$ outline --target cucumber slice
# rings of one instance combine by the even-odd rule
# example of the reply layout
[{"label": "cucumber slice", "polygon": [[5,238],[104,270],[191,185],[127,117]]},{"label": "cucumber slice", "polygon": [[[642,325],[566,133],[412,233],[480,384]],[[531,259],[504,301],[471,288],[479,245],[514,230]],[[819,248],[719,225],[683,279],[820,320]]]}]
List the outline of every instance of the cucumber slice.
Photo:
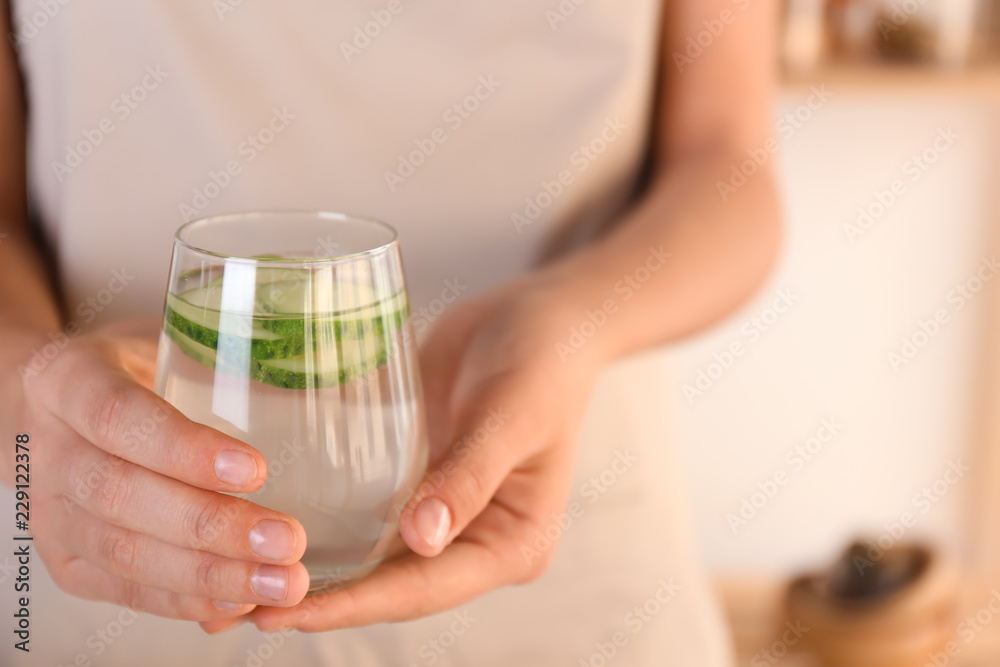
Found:
[{"label": "cucumber slice", "polygon": [[[215,351],[220,346],[219,325],[220,316],[219,312],[197,307],[180,298],[168,294],[165,315],[165,323],[193,341]],[[252,358],[264,358],[268,359],[292,357],[303,354],[305,350],[305,338],[287,338],[259,326],[259,322],[248,315],[244,320],[237,322],[245,327],[237,327],[236,336],[227,334],[221,338],[223,346],[238,344],[242,345],[242,340],[251,339],[250,350]]]},{"label": "cucumber slice", "polygon": [[[303,388],[336,386],[371,372],[386,362],[392,351],[390,347],[393,334],[404,326],[409,311],[405,290],[380,301],[378,292],[362,282],[344,281],[337,282],[313,281],[313,271],[276,267],[258,267],[255,272],[252,303],[246,303],[247,313],[223,309],[224,275],[209,276],[204,273],[190,276],[181,292],[167,294],[164,329],[186,355],[211,369],[253,379],[276,387]],[[331,309],[330,304],[352,304],[349,308]],[[250,368],[232,367],[233,360]]]},{"label": "cucumber slice", "polygon": [[307,338],[315,343],[321,341],[336,341],[378,337],[394,332],[402,327],[408,314],[405,295],[401,294],[385,303],[360,309],[348,314],[298,318],[258,318],[256,322],[260,329],[279,335],[287,339],[302,340],[304,345]]},{"label": "cucumber slice", "polygon": [[216,350],[193,340],[169,323],[165,323],[164,331],[177,345],[184,354],[210,370],[240,376],[247,376],[252,380],[279,388],[291,389],[324,388],[340,386],[373,372],[386,363],[390,352],[381,340],[353,340],[337,346],[335,354],[319,355],[315,353],[296,357],[270,360],[250,359],[248,368],[237,368],[223,356],[224,361],[220,364]]},{"label": "cucumber slice", "polygon": [[369,374],[385,364],[388,358],[388,349],[383,345],[367,346],[375,348],[370,350],[356,341],[352,341],[340,349],[337,356],[330,355],[318,364],[310,365],[310,356],[315,363],[314,355],[286,359],[264,360],[251,360],[251,378],[272,386],[291,389],[324,388],[342,385]]},{"label": "cucumber slice", "polygon": [[186,356],[192,359],[210,370],[214,370],[216,365],[217,354],[215,349],[206,346],[193,340],[184,334],[168,322],[164,322],[164,332],[178,347]]},{"label": "cucumber slice", "polygon": [[[402,327],[408,314],[405,291],[386,300],[350,310],[318,315],[303,315],[303,285],[297,282],[289,284],[270,283],[271,290],[258,288],[254,314],[246,314],[242,321],[237,320],[237,330],[222,338],[222,345],[231,344],[234,338],[242,344],[242,339],[251,338],[251,356],[256,359],[278,359],[299,356],[309,347],[314,348],[320,343],[329,344],[336,341],[383,338]],[[180,295],[167,294],[166,322],[194,341],[213,349],[219,348],[221,287],[211,285],[190,290]],[[288,311],[278,311],[282,307],[288,307]]]}]

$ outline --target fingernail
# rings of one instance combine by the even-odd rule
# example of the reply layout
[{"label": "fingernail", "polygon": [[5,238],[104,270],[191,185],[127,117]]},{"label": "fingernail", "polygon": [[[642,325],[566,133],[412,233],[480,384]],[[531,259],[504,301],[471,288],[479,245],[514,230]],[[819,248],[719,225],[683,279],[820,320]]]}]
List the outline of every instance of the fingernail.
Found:
[{"label": "fingernail", "polygon": [[221,610],[226,611],[236,611],[242,608],[243,604],[234,603],[218,600],[214,600],[214,604]]},{"label": "fingernail", "polygon": [[280,560],[289,556],[295,547],[295,536],[290,526],[283,521],[269,520],[262,520],[256,524],[250,532],[249,537],[250,546],[253,552],[262,557],[269,559]]},{"label": "fingernail", "polygon": [[257,479],[257,464],[253,457],[244,452],[236,450],[229,450],[218,453],[214,463],[214,470],[218,479],[226,483],[238,486],[246,486]]},{"label": "fingernail", "polygon": [[430,498],[422,502],[417,509],[414,516],[414,525],[419,535],[429,546],[436,548],[442,545],[451,527],[451,515],[446,505],[438,499]]},{"label": "fingernail", "polygon": [[288,585],[287,569],[277,566],[265,565],[258,568],[251,577],[251,585],[255,593],[272,600],[281,601],[286,597]]}]

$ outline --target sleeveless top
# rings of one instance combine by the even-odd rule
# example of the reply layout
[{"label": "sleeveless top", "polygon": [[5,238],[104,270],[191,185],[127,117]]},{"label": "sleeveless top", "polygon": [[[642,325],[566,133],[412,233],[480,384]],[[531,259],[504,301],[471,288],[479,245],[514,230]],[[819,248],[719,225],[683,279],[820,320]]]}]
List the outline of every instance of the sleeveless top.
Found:
[{"label": "sleeveless top", "polygon": [[[475,295],[531,268],[555,235],[609,222],[633,195],[649,140],[661,9],[659,0],[383,0],[352,2],[233,0],[12,0],[14,35],[29,104],[29,182],[32,212],[53,250],[69,318],[86,329],[124,317],[161,315],[173,234],[179,225],[196,217],[249,209],[326,209],[380,219],[398,228],[413,310]],[[33,654],[0,650],[16,664],[203,665],[596,665],[729,664],[728,642],[692,545],[683,509],[682,484],[664,414],[669,400],[661,360],[653,353],[614,365],[598,383],[581,432],[572,497],[588,509],[563,533],[554,563],[543,577],[528,586],[499,589],[454,611],[407,623],[315,634],[259,634],[251,624],[213,638],[191,623],[166,620],[66,595],[37,564],[33,574]],[[594,499],[586,480],[614,472],[617,481]],[[0,613],[11,613],[12,595],[0,596]]]}]

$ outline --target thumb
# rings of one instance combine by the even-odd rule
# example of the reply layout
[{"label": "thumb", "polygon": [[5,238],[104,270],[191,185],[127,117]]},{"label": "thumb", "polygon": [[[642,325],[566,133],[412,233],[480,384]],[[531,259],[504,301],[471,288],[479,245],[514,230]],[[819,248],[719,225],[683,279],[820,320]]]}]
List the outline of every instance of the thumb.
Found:
[{"label": "thumb", "polygon": [[503,481],[523,457],[521,453],[527,442],[522,423],[506,406],[514,404],[508,392],[503,396],[494,394],[493,399],[472,401],[474,407],[460,420],[459,437],[441,458],[432,463],[422,481],[400,515],[400,534],[411,549],[420,555],[430,557],[438,554],[479,515],[488,504]]}]

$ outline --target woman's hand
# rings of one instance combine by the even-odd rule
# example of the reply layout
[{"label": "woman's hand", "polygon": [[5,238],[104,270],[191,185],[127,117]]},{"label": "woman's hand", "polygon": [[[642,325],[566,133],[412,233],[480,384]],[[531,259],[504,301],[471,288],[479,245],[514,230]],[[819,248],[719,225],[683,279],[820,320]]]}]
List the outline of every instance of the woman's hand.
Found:
[{"label": "woman's hand", "polygon": [[299,561],[305,548],[305,531],[295,519],[220,492],[252,492],[264,484],[267,463],[256,450],[215,430],[190,421],[151,391],[156,359],[156,327],[128,323],[75,338],[51,360],[25,358],[23,430],[30,435],[31,529],[37,550],[56,583],[67,592],[84,598],[109,601],[160,616],[205,621],[243,615],[258,604],[294,605],[304,598],[309,577]]},{"label": "woman's hand", "polygon": [[[400,533],[408,549],[386,561],[367,578],[349,588],[311,597],[292,608],[257,607],[252,618],[261,630],[294,627],[304,631],[317,631],[418,618],[452,608],[500,586],[529,582],[544,573],[555,547],[541,553],[532,551],[536,536],[565,508],[572,479],[576,433],[599,367],[598,356],[583,349],[564,363],[557,350],[557,343],[566,341],[581,317],[562,281],[546,279],[534,274],[459,306],[440,318],[420,354],[432,460],[423,482],[401,514]],[[230,623],[204,624],[208,630],[220,630]]]}]

